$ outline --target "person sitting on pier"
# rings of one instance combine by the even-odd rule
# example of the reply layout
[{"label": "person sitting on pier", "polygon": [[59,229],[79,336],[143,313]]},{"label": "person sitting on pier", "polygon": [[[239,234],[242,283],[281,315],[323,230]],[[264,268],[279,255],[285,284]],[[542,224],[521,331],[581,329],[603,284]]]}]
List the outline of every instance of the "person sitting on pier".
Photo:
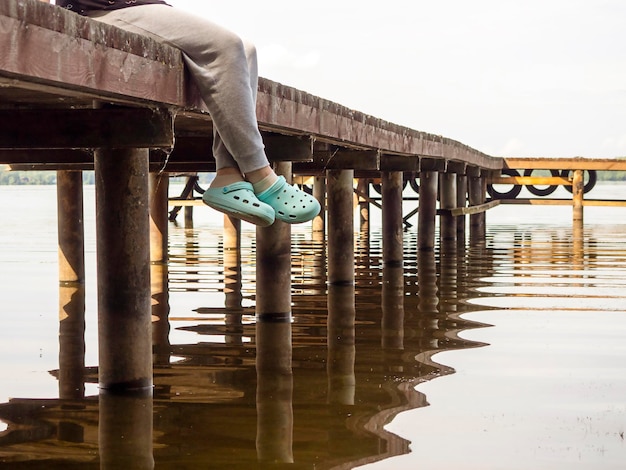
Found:
[{"label": "person sitting on pier", "polygon": [[315,198],[286,182],[284,177],[276,175],[268,161],[256,119],[256,100],[258,81],[256,49],[232,32],[212,22],[172,7],[160,0],[56,0],[56,5],[105,23],[139,34],[146,35],[175,47],[182,51],[185,62],[202,96],[213,122],[214,132],[213,154],[216,162],[216,175],[210,186],[203,194],[203,201],[216,210],[260,226],[269,226],[277,219],[289,223],[300,223],[312,220],[320,212],[320,204]]}]

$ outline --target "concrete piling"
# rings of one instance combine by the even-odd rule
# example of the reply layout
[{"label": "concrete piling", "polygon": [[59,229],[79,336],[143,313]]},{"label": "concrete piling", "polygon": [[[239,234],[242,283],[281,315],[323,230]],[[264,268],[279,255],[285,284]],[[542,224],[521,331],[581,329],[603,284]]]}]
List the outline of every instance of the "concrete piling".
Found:
[{"label": "concrete piling", "polygon": [[103,390],[122,390],[149,389],[152,385],[152,352],[149,219],[148,150],[118,149],[100,149],[95,152],[97,250],[98,280],[99,382]]},{"label": "concrete piling", "polygon": [[[484,176],[470,176],[468,183],[468,195],[470,205],[479,205],[485,203],[486,185],[486,181]],[[485,212],[470,215],[470,240],[473,242],[479,242],[484,241],[486,234],[486,221]]]},{"label": "concrete piling", "polygon": [[[440,205],[441,209],[449,210],[455,208],[457,204],[457,183],[456,174],[448,172],[440,173]],[[456,239],[457,228],[455,218],[450,212],[444,212],[440,217],[440,239],[443,241],[455,241]]]},{"label": "concrete piling", "polygon": [[354,253],[353,186],[354,170],[329,170],[327,173],[328,183],[328,283],[350,285],[354,283],[355,276],[354,267]]},{"label": "concrete piling", "polygon": [[383,172],[382,177],[382,213],[383,235],[383,261],[385,265],[402,266],[404,258],[403,243],[403,215],[402,211],[403,201],[402,195],[403,183],[403,176],[402,172]]},{"label": "concrete piling", "polygon": [[[257,317],[261,318],[267,315],[281,315],[289,317],[291,313],[291,225],[278,220],[269,227],[257,227],[256,234],[257,245],[256,282],[256,311]],[[285,162],[275,164],[275,172],[286,177],[287,181],[291,181],[291,163]]]},{"label": "concrete piling", "polygon": [[418,250],[433,250],[435,242],[435,229],[437,205],[438,179],[438,173],[435,171],[420,171],[419,199],[418,228]]}]

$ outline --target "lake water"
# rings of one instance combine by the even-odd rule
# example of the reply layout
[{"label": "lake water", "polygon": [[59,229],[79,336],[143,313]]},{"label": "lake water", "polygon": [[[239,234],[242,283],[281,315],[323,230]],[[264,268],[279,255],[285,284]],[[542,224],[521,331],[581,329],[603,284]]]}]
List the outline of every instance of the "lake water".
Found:
[{"label": "lake water", "polygon": [[[439,246],[434,254],[416,251],[416,227],[405,232],[405,269],[383,268],[379,213],[373,207],[371,236],[356,233],[356,287],[326,289],[323,265],[323,244],[313,239],[309,225],[293,226],[293,323],[254,322],[254,228],[243,223],[241,292],[225,293],[221,216],[205,207],[195,209],[194,228],[185,228],[182,212],[170,227],[169,294],[155,299],[168,314],[167,322],[154,330],[155,387],[153,397],[98,397],[94,209],[93,187],[85,187],[86,268],[84,344],[58,316],[66,294],[57,284],[56,191],[54,187],[0,186],[0,314],[0,469],[170,468],[174,469],[287,467],[302,469],[356,468],[377,469],[623,469],[626,457],[626,208],[587,207],[583,232],[573,229],[571,207],[501,206],[487,212],[487,243],[457,251]],[[626,199],[624,185],[598,185],[588,197]],[[223,309],[234,297],[241,309]]]}]

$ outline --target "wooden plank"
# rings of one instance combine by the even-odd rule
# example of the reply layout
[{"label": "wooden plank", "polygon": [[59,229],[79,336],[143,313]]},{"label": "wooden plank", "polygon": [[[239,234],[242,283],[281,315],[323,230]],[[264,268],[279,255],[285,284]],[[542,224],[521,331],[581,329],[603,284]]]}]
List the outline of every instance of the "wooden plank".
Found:
[{"label": "wooden plank", "polygon": [[313,156],[312,141],[309,136],[302,136],[284,135],[266,132],[262,134],[265,146],[266,154],[269,160],[273,162],[284,161],[288,162],[297,161],[313,161]]},{"label": "wooden plank", "polygon": [[581,157],[571,158],[520,158],[506,157],[504,160],[505,164],[505,168],[518,169],[539,169],[574,170],[578,169],[585,170],[599,170],[603,171],[622,170],[626,170],[626,159],[588,158]]},{"label": "wooden plank", "polygon": [[511,177],[496,177],[487,179],[488,184],[504,184],[527,185],[562,185],[571,186],[573,181],[565,177],[525,177],[521,176],[517,177],[509,176]]},{"label": "wooden plank", "polygon": [[445,159],[429,158],[421,158],[420,161],[420,171],[434,171],[441,172],[446,171],[447,166],[447,162]]},{"label": "wooden plank", "polygon": [[459,207],[451,209],[439,209],[437,212],[438,215],[450,215],[454,217],[459,216],[477,214],[485,212],[490,209],[497,206],[501,203],[501,200],[493,200],[486,203],[478,205],[465,207]]},{"label": "wooden plank", "polygon": [[93,168],[93,151],[86,149],[62,149],[64,150],[52,149],[41,150],[31,149],[25,150],[0,150],[0,164],[5,164],[19,166],[24,166],[40,164],[45,161],[48,164],[60,164],[64,165],[68,164],[73,165],[90,164]]},{"label": "wooden plank", "polygon": [[22,0],[10,2],[0,2],[0,74],[11,79],[40,83],[44,85],[53,83],[61,89],[89,92],[99,96],[119,96],[179,105],[184,104],[183,85],[183,64],[180,52],[173,48],[80,16],[63,9],[34,0]]},{"label": "wooden plank", "polygon": [[113,148],[172,148],[174,143],[173,116],[168,112],[146,108],[115,108],[85,109],[38,110],[26,109],[0,110],[0,149],[83,149],[104,147]]},{"label": "wooden plank", "polygon": [[369,171],[374,171],[378,172],[380,169],[380,153],[376,150],[362,150],[344,149],[339,147],[335,147],[327,152],[317,152],[315,153],[313,162],[298,162],[296,167],[298,173],[314,174],[319,171],[349,169]]},{"label": "wooden plank", "polygon": [[384,153],[423,156],[430,156],[440,158],[449,157],[470,164],[492,169],[501,169],[503,162],[501,158],[489,156],[453,140],[403,127],[359,112],[295,89],[264,79],[260,79],[257,112],[259,123],[263,129],[297,129],[315,136],[322,137],[335,144],[361,146],[377,149]]},{"label": "wooden plank", "polygon": [[419,157],[415,156],[382,154],[380,160],[380,167],[381,171],[391,171],[414,172],[419,171]]},{"label": "wooden plank", "polygon": [[[537,199],[527,199],[523,198],[521,199],[505,199],[499,200],[500,204],[519,205],[560,205],[571,206],[573,203],[572,199],[549,199],[545,198]],[[590,206],[619,207],[626,207],[626,201],[614,200],[583,199],[583,206]]]}]

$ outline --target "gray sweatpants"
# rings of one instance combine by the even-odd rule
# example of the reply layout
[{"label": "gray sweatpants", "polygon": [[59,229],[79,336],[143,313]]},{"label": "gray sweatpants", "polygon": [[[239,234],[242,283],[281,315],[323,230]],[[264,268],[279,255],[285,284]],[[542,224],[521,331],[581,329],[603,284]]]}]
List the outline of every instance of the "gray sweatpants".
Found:
[{"label": "gray sweatpants", "polygon": [[92,18],[136,33],[147,35],[180,49],[210,114],[214,125],[214,138],[213,151],[218,170],[225,167],[238,167],[243,174],[269,165],[256,119],[256,102],[258,82],[258,71],[256,50],[252,45],[244,43],[237,35],[212,22],[181,10],[164,5],[145,5],[92,14]]}]

